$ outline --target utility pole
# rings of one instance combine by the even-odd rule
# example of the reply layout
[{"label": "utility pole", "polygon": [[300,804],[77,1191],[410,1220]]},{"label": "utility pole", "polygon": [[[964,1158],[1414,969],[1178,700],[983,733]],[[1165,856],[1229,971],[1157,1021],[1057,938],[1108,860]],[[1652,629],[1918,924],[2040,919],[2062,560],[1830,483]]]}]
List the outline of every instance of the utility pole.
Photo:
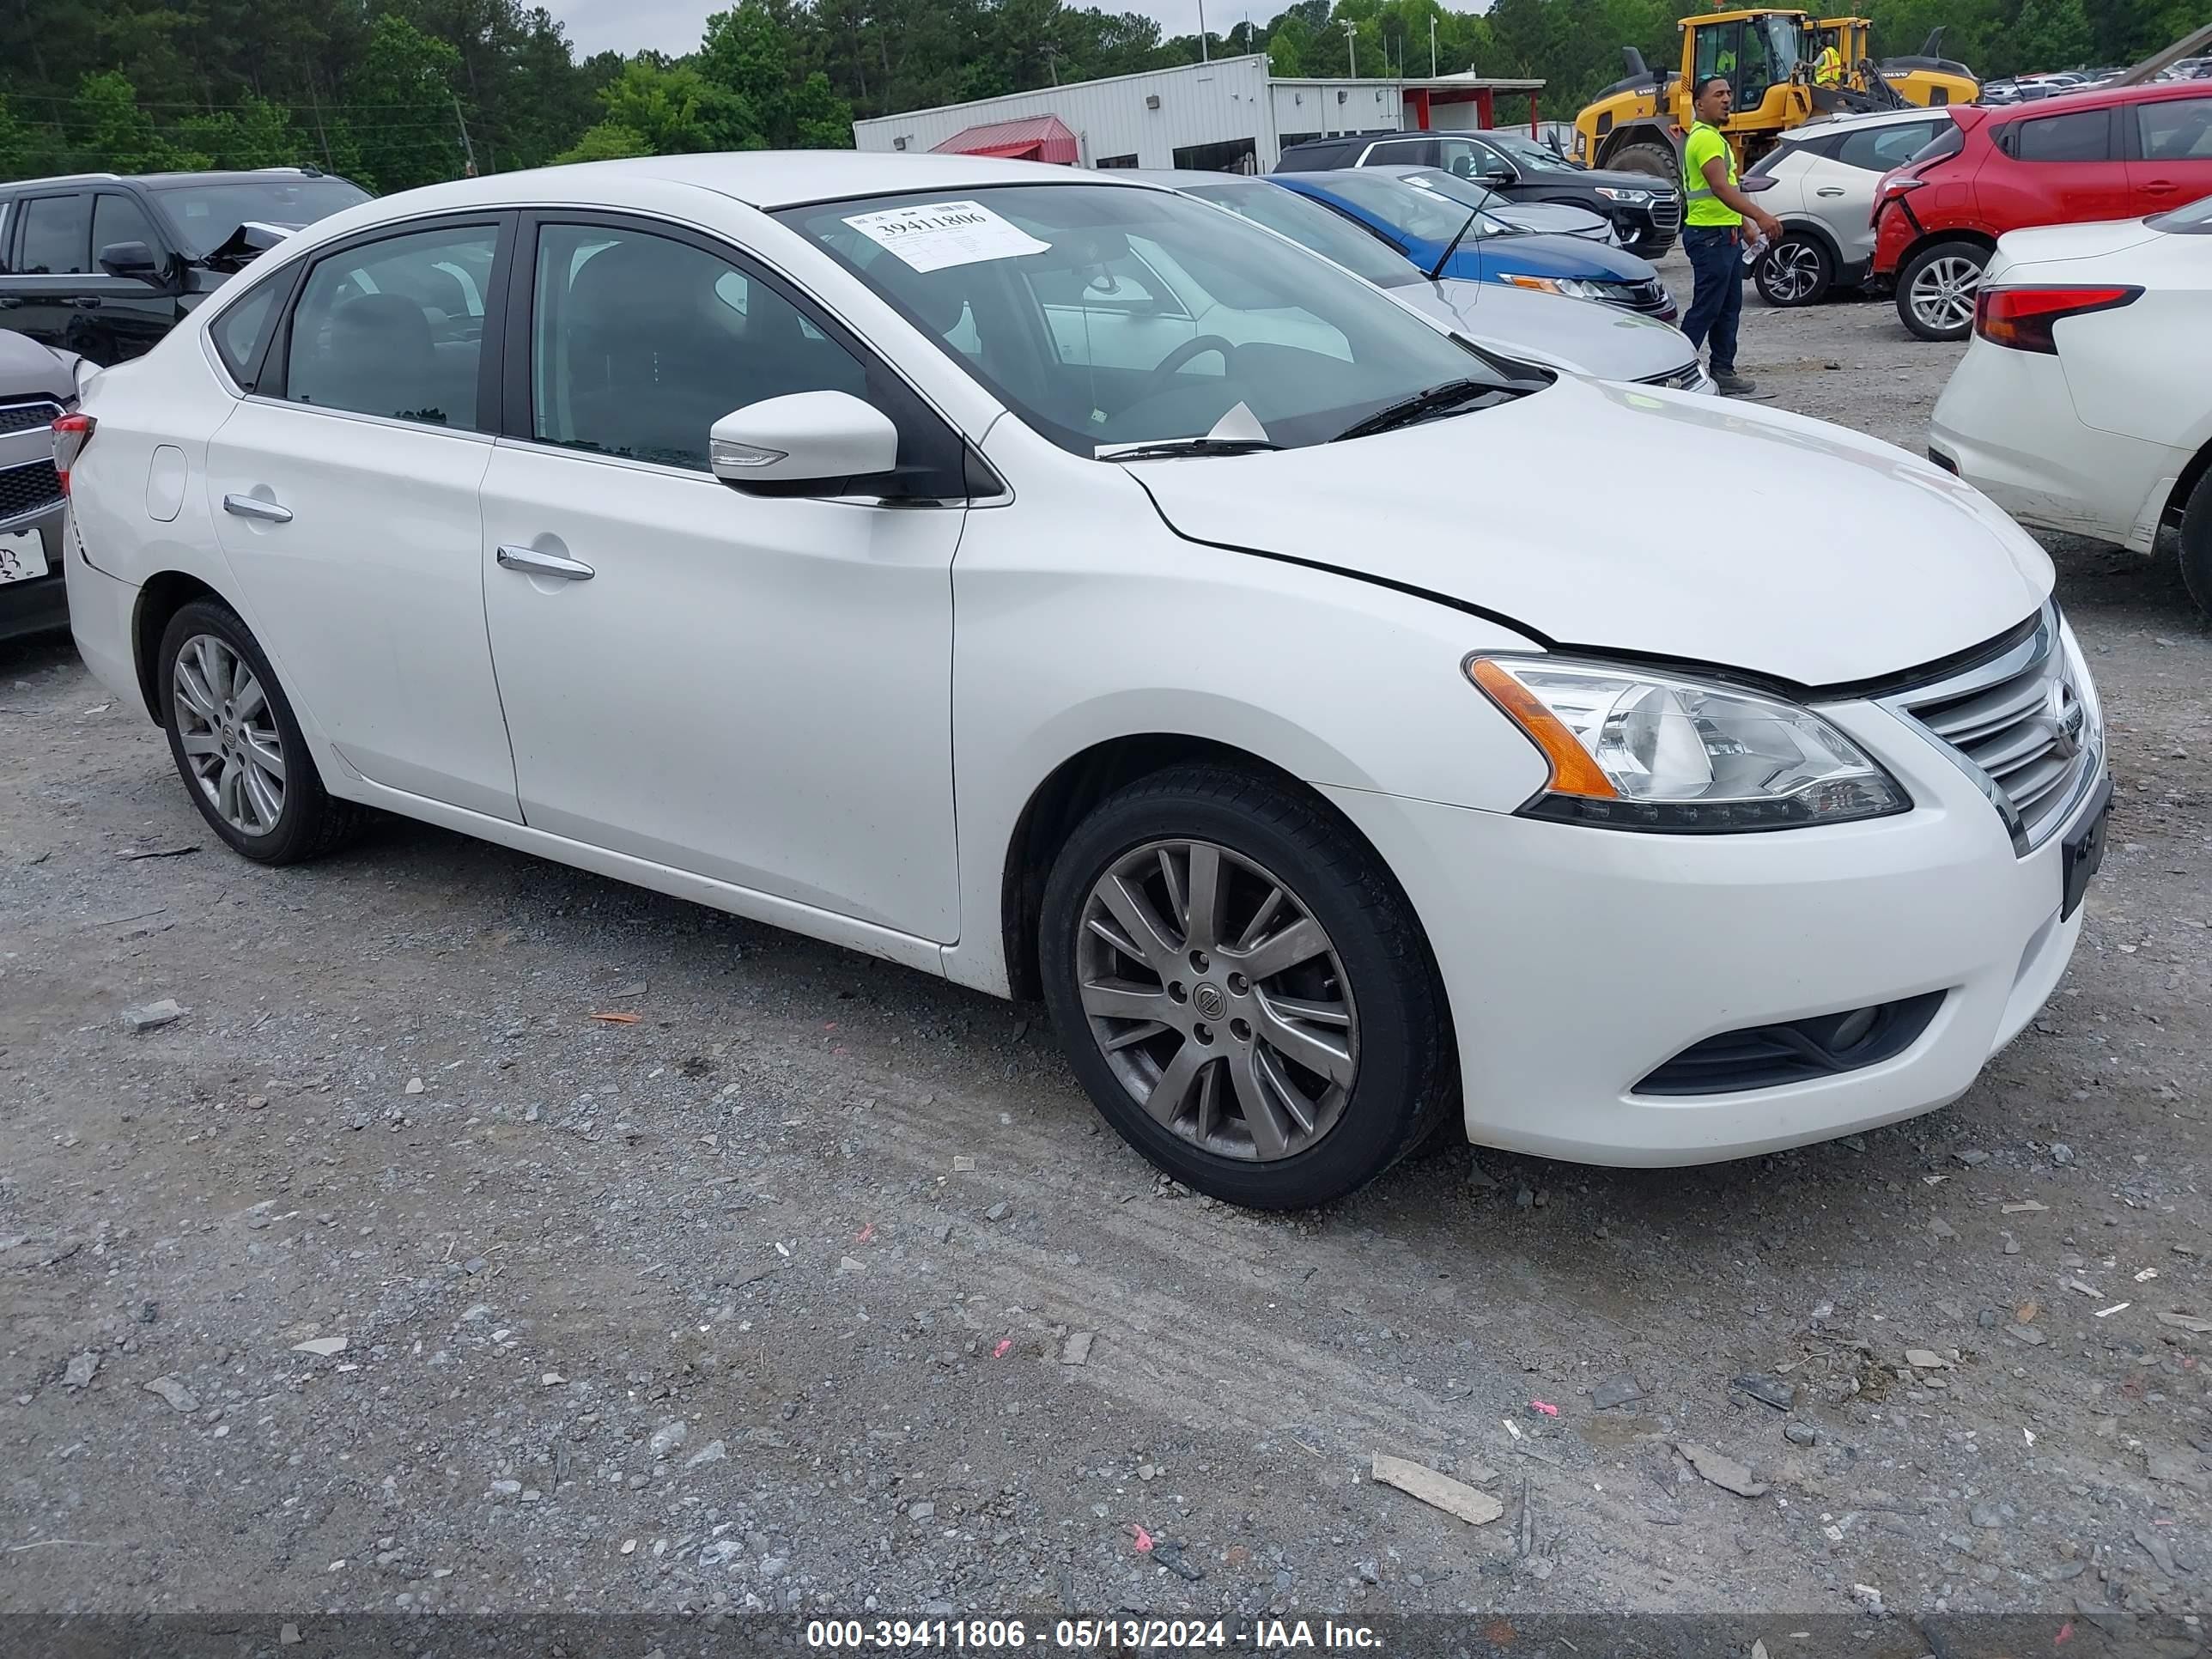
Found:
[{"label": "utility pole", "polygon": [[477,176],[477,169],[472,145],[457,95],[449,92],[460,137],[464,146],[465,160],[465,176],[472,178]]},{"label": "utility pole", "polygon": [[1206,29],[1202,0],[1197,0],[1199,43],[1200,46],[1201,63],[1209,62],[1209,58]]},{"label": "utility pole", "polygon": [[1348,78],[1357,80],[1356,58],[1356,21],[1348,18],[1340,21],[1346,35],[1348,59]]},{"label": "utility pole", "polygon": [[1437,19],[1432,13],[1429,20],[1429,31],[1431,62],[1431,78],[1436,78],[1437,72]]}]

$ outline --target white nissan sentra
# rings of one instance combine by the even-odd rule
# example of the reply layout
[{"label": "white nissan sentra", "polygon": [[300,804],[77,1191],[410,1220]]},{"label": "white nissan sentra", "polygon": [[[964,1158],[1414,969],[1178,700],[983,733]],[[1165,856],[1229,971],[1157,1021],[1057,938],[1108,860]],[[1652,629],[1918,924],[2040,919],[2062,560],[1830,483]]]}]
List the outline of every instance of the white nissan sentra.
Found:
[{"label": "white nissan sentra", "polygon": [[377,807],[809,934],[998,994],[1042,994],[1085,1088],[1136,1149],[1193,1188],[1255,1206],[1327,1201],[1384,1170],[1454,1114],[1474,1142],[1598,1163],[1661,1165],[1741,1157],[1899,1119],[1953,1101],[2048,997],[2074,949],[2109,797],[2097,701],[2038,547],[1969,487],[1897,450],[1814,421],[1496,360],[1285,240],[1169,191],[1073,170],[955,157],[761,154],[627,161],[460,181],[362,205],[301,232],[257,262],[142,361],[106,371],[57,435],[75,507],[67,572],[76,638],[95,672],[164,726],[185,788],[229,847],[271,865],[323,854]]}]

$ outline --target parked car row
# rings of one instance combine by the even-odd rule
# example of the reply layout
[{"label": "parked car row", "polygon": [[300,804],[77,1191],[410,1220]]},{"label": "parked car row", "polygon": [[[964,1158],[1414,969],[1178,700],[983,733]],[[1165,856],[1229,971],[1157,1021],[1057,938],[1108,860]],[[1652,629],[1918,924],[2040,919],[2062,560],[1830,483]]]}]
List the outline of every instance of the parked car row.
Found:
[{"label": "parked car row", "polygon": [[[1267,1208],[1316,1204],[1354,1189],[1448,1123],[1482,1143],[1603,1163],[1673,1164],[1748,1155],[1901,1119],[1953,1100],[2048,998],[2076,943],[2110,799],[2097,696],[2039,547],[1984,498],[1926,460],[1790,414],[1557,373],[1449,331],[1245,210],[1126,178],[973,158],[817,153],[659,158],[456,182],[349,210],[286,240],[139,359],[100,373],[55,434],[73,521],[66,565],[76,642],[96,675],[164,729],[182,785],[216,836],[263,864],[316,856],[375,806],[811,934],[995,994],[1042,994],[1080,1082],[1131,1146],[1198,1190]],[[1717,471],[1770,503],[1850,501],[1851,513],[1802,518],[1783,564],[1754,538],[1695,538],[1660,558],[1586,476],[1589,453],[1633,455],[1656,477]],[[1469,459],[1501,480],[1471,519]],[[1513,289],[1480,284],[1476,320]]]}]

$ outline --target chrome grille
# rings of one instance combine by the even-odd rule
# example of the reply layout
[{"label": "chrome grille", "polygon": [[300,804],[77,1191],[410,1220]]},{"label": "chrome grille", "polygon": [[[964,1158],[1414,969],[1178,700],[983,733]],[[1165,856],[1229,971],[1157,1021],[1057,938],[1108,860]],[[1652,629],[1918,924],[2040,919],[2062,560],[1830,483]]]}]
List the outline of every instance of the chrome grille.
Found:
[{"label": "chrome grille", "polygon": [[1661,374],[1643,378],[1637,383],[1680,390],[1696,390],[1705,383],[1704,371],[1699,362],[1693,358],[1680,368]]},{"label": "chrome grille", "polygon": [[1655,196],[1650,207],[1650,214],[1654,228],[1662,234],[1676,232],[1680,228],[1681,215],[1681,204],[1679,197],[1668,193]]},{"label": "chrome grille", "polygon": [[1982,788],[2003,816],[2020,854],[2040,847],[2058,829],[2098,775],[2101,763],[2101,727],[2093,686],[2054,610],[2045,610],[2027,637],[1982,663],[1886,699],[1892,708],[1923,726]]},{"label": "chrome grille", "polygon": [[50,399],[35,399],[27,401],[0,404],[0,434],[10,434],[40,427],[49,427],[64,411],[61,403]]}]

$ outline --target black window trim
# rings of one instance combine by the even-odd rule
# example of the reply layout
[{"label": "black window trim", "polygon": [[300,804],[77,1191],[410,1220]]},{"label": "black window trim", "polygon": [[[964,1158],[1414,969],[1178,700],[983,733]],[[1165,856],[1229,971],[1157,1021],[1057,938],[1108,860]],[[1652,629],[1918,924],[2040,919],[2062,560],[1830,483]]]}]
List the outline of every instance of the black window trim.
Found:
[{"label": "black window trim", "polygon": [[[856,361],[872,386],[884,386],[904,408],[887,410],[904,440],[918,427],[933,427],[945,449],[937,470],[944,495],[887,495],[873,490],[818,497],[826,501],[887,507],[972,506],[1012,499],[1010,489],[986,464],[959,428],[923,391],[814,295],[750,250],[692,225],[643,212],[555,204],[521,208],[504,275],[503,372],[498,401],[497,441],[586,462],[628,466],[688,480],[719,481],[710,473],[586,451],[537,438],[532,416],[531,346],[539,235],[547,227],[599,228],[658,236],[692,247],[735,267],[749,282],[759,281]],[[817,496],[812,487],[772,490],[756,484],[751,493]]]},{"label": "black window trim", "polygon": [[[507,268],[513,258],[519,212],[510,207],[474,210],[453,210],[385,222],[315,246],[289,263],[292,286],[284,297],[281,321],[263,349],[250,396],[313,414],[369,421],[409,430],[428,432],[480,442],[492,442],[499,434],[502,385],[501,362],[507,331],[502,311],[511,287]],[[325,261],[380,243],[443,231],[489,228],[495,231],[494,259],[483,296],[484,309],[474,424],[465,428],[293,402],[285,395],[289,349],[297,307],[310,274]]]},{"label": "black window trim", "polygon": [[[2008,158],[2023,166],[2055,166],[2106,165],[2126,160],[2129,141],[2123,131],[2129,124],[2118,122],[2118,111],[2129,106],[2107,106],[2100,110],[2066,109],[2042,110],[2007,123],[1999,136],[1998,147]],[[2106,155],[2094,161],[2029,160],[2022,157],[2019,149],[2027,127],[2034,122],[2063,120],[2091,114],[2101,114],[2106,118]]]}]

